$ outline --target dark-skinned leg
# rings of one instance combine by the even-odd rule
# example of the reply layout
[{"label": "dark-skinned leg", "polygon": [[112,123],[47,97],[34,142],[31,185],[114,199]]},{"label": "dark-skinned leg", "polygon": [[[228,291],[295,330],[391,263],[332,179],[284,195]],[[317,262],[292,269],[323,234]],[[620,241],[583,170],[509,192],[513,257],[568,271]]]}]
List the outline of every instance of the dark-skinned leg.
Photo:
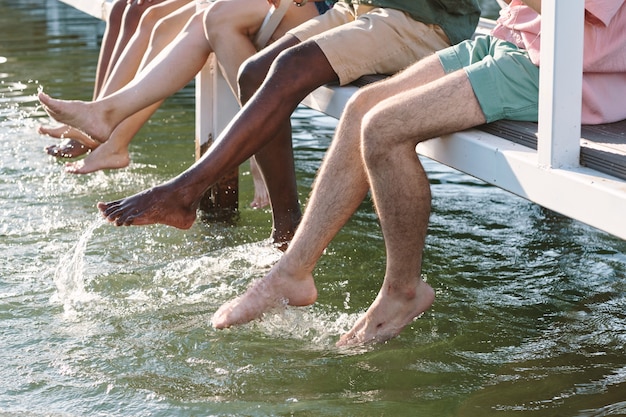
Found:
[{"label": "dark-skinned leg", "polygon": [[[268,76],[259,89],[244,106],[204,155],[195,164],[173,179],[165,183],[130,197],[109,203],[99,203],[98,208],[107,219],[117,225],[143,225],[159,223],[181,228],[190,228],[195,219],[198,202],[207,189],[226,173],[235,168],[273,141],[289,120],[292,113],[303,98],[316,88],[337,78],[316,43],[306,42],[282,52],[271,66]],[[268,190],[274,203],[273,194],[284,192],[274,183],[268,182]],[[261,157],[268,173],[265,180],[274,181],[273,171],[267,167],[267,158]],[[287,161],[274,160],[278,167],[286,166],[292,158],[291,154]],[[281,168],[279,177],[286,175],[294,175],[292,170],[288,174]],[[279,146],[284,146],[284,142],[276,142],[268,146]],[[279,203],[275,210],[283,210]],[[277,197],[277,203],[282,201]]]},{"label": "dark-skinned leg", "polygon": [[[290,241],[300,220],[302,215],[298,197],[294,162],[290,120],[286,119],[273,140],[263,147],[255,156],[257,162],[265,178],[272,207],[273,223],[272,237],[275,243],[284,243]],[[280,74],[291,74],[295,72],[297,76],[290,77],[294,90],[307,92],[302,98],[312,90],[326,83],[337,80],[337,76],[319,47],[313,42],[307,42],[300,44],[292,37],[293,46],[283,52],[276,65]],[[263,67],[269,60],[264,56],[260,54],[256,59],[251,59],[242,69],[240,80],[241,97],[243,101],[249,96],[251,91],[256,91],[260,82],[258,75],[263,72]],[[273,61],[275,57],[270,49],[268,56]],[[298,68],[307,68],[307,71],[299,71]]]}]

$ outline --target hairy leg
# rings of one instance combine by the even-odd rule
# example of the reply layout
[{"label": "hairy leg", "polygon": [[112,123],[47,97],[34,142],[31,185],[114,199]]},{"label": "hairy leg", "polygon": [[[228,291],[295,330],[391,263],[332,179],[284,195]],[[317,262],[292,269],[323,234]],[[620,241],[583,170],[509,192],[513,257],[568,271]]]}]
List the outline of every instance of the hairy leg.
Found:
[{"label": "hairy leg", "polygon": [[[436,81],[398,93],[391,99],[383,100],[364,116],[361,149],[386,245],[387,262],[384,280],[377,298],[349,332],[341,337],[338,345],[348,345],[384,341],[397,335],[407,325],[431,306],[434,300],[434,290],[421,279],[421,265],[430,212],[430,185],[414,147],[421,141],[481,124],[485,119],[464,71],[459,71],[445,76],[440,65],[430,65],[431,73],[426,73],[410,69],[391,83],[389,88],[405,86],[413,78],[422,76]],[[435,56],[429,62],[439,62]]]},{"label": "hairy leg", "polygon": [[[223,328],[253,320],[281,304],[302,305],[304,300],[314,302],[317,295],[312,276],[313,269],[322,252],[356,209],[367,193],[368,179],[363,163],[361,146],[363,131],[369,132],[372,123],[366,115],[380,102],[395,103],[395,96],[408,89],[416,89],[444,75],[436,58],[422,63],[413,70],[360,91],[349,103],[340,121],[334,139],[317,176],[311,197],[301,223],[287,251],[267,276],[254,282],[242,296],[223,305],[215,314],[212,321],[215,327]],[[429,285],[418,278],[412,280],[415,297],[405,304],[389,302],[390,295],[383,289],[365,316],[358,321],[350,332],[342,336],[337,345],[346,345],[385,340],[395,335],[413,318],[431,306],[435,293]],[[411,264],[418,277],[422,261],[420,257]],[[429,202],[429,189],[427,182],[420,198]],[[403,310],[403,315],[395,322],[389,319]],[[444,126],[443,131],[447,129],[460,129],[464,125]],[[425,175],[418,168],[416,177],[424,179]],[[407,151],[410,155],[415,156],[414,145]],[[473,121],[466,121],[470,125],[480,122],[478,117]],[[404,257],[403,261],[416,258],[412,250],[411,258]],[[414,246],[399,242],[409,249]],[[428,216],[429,205],[426,209],[426,224]],[[405,211],[416,208],[404,206]],[[370,327],[370,319],[377,324]],[[394,120],[401,123],[404,118]],[[404,107],[413,110],[411,105]]]},{"label": "hairy leg", "polygon": [[213,316],[212,323],[215,328],[225,328],[259,318],[268,311],[286,304],[297,306],[312,304],[317,297],[312,271],[323,251],[366,196],[368,189],[367,179],[359,151],[361,118],[374,103],[369,103],[366,96],[360,95],[352,99],[348,105],[338,125],[332,142],[317,175],[302,221],[284,255],[264,278],[254,281],[243,295],[221,306]]},{"label": "hairy leg", "polygon": [[317,175],[302,221],[282,258],[264,278],[254,281],[248,290],[241,296],[223,305],[213,316],[212,323],[217,328],[225,328],[259,318],[266,312],[277,307],[277,302],[287,300],[288,304],[297,305],[290,300],[295,296],[297,300],[304,299],[299,292],[301,288],[308,288],[311,303],[316,300],[312,272],[318,260],[330,242],[352,215],[366,196],[369,186],[360,150],[361,142],[361,123],[364,116],[373,106],[382,100],[395,95],[398,91],[386,87],[386,81],[377,85],[361,90],[349,101],[337,127],[334,138]]}]

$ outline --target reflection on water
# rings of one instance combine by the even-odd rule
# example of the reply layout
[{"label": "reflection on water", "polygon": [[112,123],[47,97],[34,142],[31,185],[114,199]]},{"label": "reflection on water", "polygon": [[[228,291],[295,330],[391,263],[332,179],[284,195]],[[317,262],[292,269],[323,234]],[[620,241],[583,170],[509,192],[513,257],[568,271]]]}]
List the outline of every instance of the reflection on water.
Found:
[{"label": "reflection on water", "polygon": [[[63,173],[62,166],[41,151],[51,140],[35,134],[36,125],[47,119],[34,98],[38,88],[66,98],[90,98],[102,25],[52,0],[0,0],[0,208],[0,249],[4,255],[0,267],[0,416],[223,416],[312,415],[373,416],[386,415],[469,416],[479,415],[596,416],[626,414],[626,279],[626,243],[548,211],[440,165],[425,161],[433,187],[433,211],[423,270],[438,294],[434,307],[397,338],[381,346],[343,351],[333,344],[375,297],[384,269],[384,246],[370,202],[366,202],[328,249],[315,271],[320,295],[316,306],[289,310],[236,330],[216,331],[208,325],[212,312],[224,301],[239,293],[273,264],[280,255],[264,243],[270,228],[269,212],[246,209],[253,192],[249,175],[243,167],[241,217],[237,225],[197,223],[187,232],[161,226],[114,229],[97,218],[95,202],[131,194],[172,177],[193,161],[193,88],[187,88],[167,102],[131,144],[133,163],[127,169],[77,177]],[[293,117],[299,183],[303,202],[335,126],[335,121],[303,108]]]}]

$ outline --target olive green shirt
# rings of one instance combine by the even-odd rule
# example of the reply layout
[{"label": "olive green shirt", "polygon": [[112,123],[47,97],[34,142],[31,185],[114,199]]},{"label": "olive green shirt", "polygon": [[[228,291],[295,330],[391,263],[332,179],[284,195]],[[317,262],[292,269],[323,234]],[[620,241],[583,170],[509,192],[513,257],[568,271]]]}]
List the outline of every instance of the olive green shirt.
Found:
[{"label": "olive green shirt", "polygon": [[414,19],[426,24],[435,24],[440,26],[446,34],[453,45],[471,37],[475,30],[479,20],[480,14],[480,8],[477,0],[342,0],[350,4],[359,4],[368,5],[376,7],[389,8],[403,11],[407,13]]}]

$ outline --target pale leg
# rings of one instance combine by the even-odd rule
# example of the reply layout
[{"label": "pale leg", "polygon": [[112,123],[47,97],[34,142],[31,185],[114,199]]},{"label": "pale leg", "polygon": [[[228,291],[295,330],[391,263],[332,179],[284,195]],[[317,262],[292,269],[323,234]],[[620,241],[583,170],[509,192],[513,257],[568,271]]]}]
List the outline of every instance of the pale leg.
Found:
[{"label": "pale leg", "polygon": [[[132,33],[136,30],[141,16],[148,6],[129,6],[126,0],[116,0],[111,8],[106,27],[99,55],[94,85],[93,100],[97,98],[111,69],[119,56],[117,52],[126,46]],[[94,141],[90,143],[83,133],[66,125],[54,126],[41,125],[38,129],[39,133],[59,139],[64,139],[61,143],[49,146],[44,149],[50,155],[61,158],[73,158],[84,154],[97,145]],[[89,144],[89,147],[82,143],[77,138]]]},{"label": "pale leg", "polygon": [[[128,152],[128,145],[132,139],[159,106],[160,102],[130,116],[118,125],[107,141],[97,147],[83,160],[66,164],[66,172],[78,174],[85,174],[103,169],[125,168],[130,162],[130,156]],[[144,45],[146,52],[143,58],[143,62],[149,62],[170,44],[183,29],[185,25],[195,12],[195,4],[192,2],[185,5],[188,0],[175,0],[183,3],[182,7],[159,20],[156,24],[143,23],[151,28],[151,34],[148,47]],[[121,87],[128,81],[128,75],[132,67],[123,63],[122,60],[121,65],[117,65],[102,94],[103,97]],[[134,49],[138,51],[138,45],[143,42],[138,35]],[[156,16],[150,12],[148,22],[152,22]],[[160,7],[154,7],[162,12],[165,11]],[[138,68],[134,68],[134,72],[138,72]]]},{"label": "pale leg", "polygon": [[[301,222],[286,252],[266,277],[254,282],[244,295],[222,306],[214,315],[213,325],[219,329],[246,322],[260,317],[267,311],[277,306],[277,300],[285,300],[292,305],[303,305],[302,300],[308,300],[311,304],[316,298],[312,274],[314,267],[324,250],[337,233],[358,207],[366,195],[369,187],[360,149],[362,127],[361,122],[365,114],[377,103],[411,87],[440,76],[440,72],[424,67],[420,77],[411,77],[401,82],[393,83],[386,81],[362,90],[350,100],[339,122],[334,138],[322,164],[314,184],[312,193]],[[308,297],[301,293],[303,288],[308,288]]]},{"label": "pale leg", "polygon": [[[179,10],[184,13],[185,5],[188,5],[189,11],[183,21],[176,26],[172,24],[170,40],[178,33],[195,8],[195,4],[190,0],[156,0],[150,3],[147,2],[140,6],[134,4],[127,7],[123,15],[124,23],[117,43],[113,51],[108,52],[113,56],[104,68],[104,57],[100,57],[103,67],[98,69],[94,99],[108,95],[127,84],[136,73],[141,64],[142,58],[149,50],[151,36],[155,27],[170,14],[174,17]],[[80,130],[68,125],[56,127],[40,127],[39,132],[56,138],[70,138],[69,142],[62,147],[49,147],[46,152],[57,156],[70,157],[79,156],[99,146],[100,141],[94,140]],[[125,7],[126,2],[122,2],[124,6],[120,6],[116,3],[111,13],[111,20],[107,26],[107,33],[111,32],[109,25],[115,25],[115,19],[120,12],[116,8]],[[160,30],[160,38],[164,38],[167,30]],[[103,48],[111,42],[103,43]],[[146,10],[149,4],[151,9]],[[174,23],[175,19],[169,19]]]},{"label": "pale leg", "polygon": [[98,141],[103,142],[109,138],[114,130],[124,119],[141,110],[162,100],[178,91],[188,83],[202,67],[211,51],[202,33],[202,25],[197,23],[196,17],[191,20],[182,33],[138,74],[131,82],[121,89],[101,99],[91,102],[56,100],[42,93],[39,97],[50,116],[61,122],[80,129]]},{"label": "pale leg", "polygon": [[[379,217],[386,245],[387,263],[384,280],[377,298],[349,332],[340,339],[339,345],[345,345],[384,341],[397,335],[404,327],[430,307],[434,299],[434,290],[421,279],[421,265],[430,212],[430,188],[428,180],[414,148],[419,142],[448,133],[461,130],[484,123],[485,119],[464,71],[458,71],[422,87],[402,92],[391,99],[380,102],[363,118],[362,149],[374,201]],[[404,78],[412,75],[409,70]]]},{"label": "pale leg", "polygon": [[213,316],[212,323],[215,328],[225,328],[259,318],[266,312],[282,305],[302,306],[312,304],[317,299],[317,291],[313,280],[312,271],[317,261],[328,244],[349,218],[367,194],[368,184],[358,148],[359,142],[360,121],[364,113],[369,107],[361,101],[357,101],[360,105],[349,105],[340,121],[333,140],[315,181],[312,193],[303,217],[287,250],[280,260],[264,278],[255,281],[243,295],[223,305]]},{"label": "pale leg", "polygon": [[[386,100],[392,104],[404,90],[417,91],[423,85],[443,77],[443,71],[436,57],[424,61],[396,77],[363,90],[349,103],[337,129],[335,138],[322,165],[302,221],[287,251],[266,277],[254,282],[242,296],[222,306],[214,315],[213,325],[219,329],[253,320],[281,304],[302,305],[314,302],[317,296],[312,275],[315,264],[328,244],[356,209],[366,194],[368,187],[368,178],[363,164],[361,142],[372,126],[369,109]],[[394,239],[387,250],[397,250],[396,245],[404,243],[403,249],[411,248],[410,277],[406,286],[412,290],[407,301],[407,293],[403,292],[401,301],[389,301],[396,292],[396,287],[387,283],[364,317],[357,322],[351,331],[342,337],[337,344],[344,345],[385,340],[398,334],[405,325],[431,306],[434,298],[434,290],[420,278],[421,256],[430,206],[428,182],[418,192],[417,201],[422,204],[421,212],[417,206],[404,207],[407,213],[416,213],[417,223],[413,229],[415,246]],[[439,127],[438,133],[450,132],[463,127],[478,124],[483,120],[481,110],[468,106],[478,112],[457,125],[446,124],[444,119]],[[400,258],[394,253],[391,258],[387,273],[390,277],[394,276],[395,262]],[[419,165],[411,178],[418,182],[426,178]],[[407,153],[416,160],[415,141]],[[398,320],[388,319],[398,312],[403,312]],[[387,114],[397,121],[407,120]],[[468,88],[472,91],[468,84],[461,87]],[[415,251],[421,255],[416,258]]]}]

